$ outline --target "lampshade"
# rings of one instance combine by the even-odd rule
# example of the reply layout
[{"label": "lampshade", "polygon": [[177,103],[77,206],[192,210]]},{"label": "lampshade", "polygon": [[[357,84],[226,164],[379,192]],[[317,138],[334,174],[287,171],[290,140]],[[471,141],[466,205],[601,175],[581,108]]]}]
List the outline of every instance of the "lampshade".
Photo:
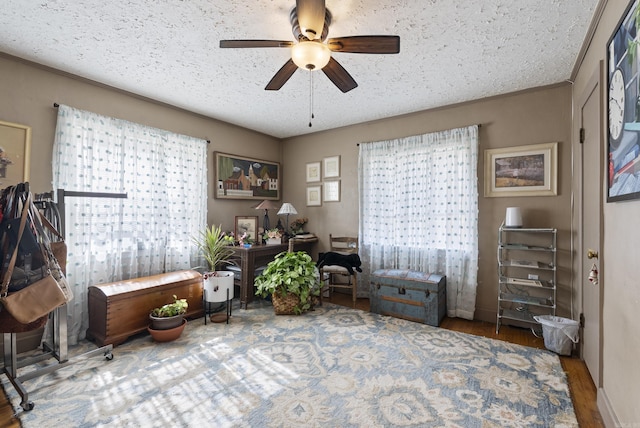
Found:
[{"label": "lampshade", "polygon": [[277,205],[270,200],[263,200],[262,202],[255,207],[253,208],[258,209],[264,209],[265,211],[263,222],[263,229],[265,230],[269,230],[270,228],[270,221],[268,215],[268,210],[271,209],[276,209]]},{"label": "lampshade", "polygon": [[294,208],[292,204],[288,203],[283,203],[280,209],[277,214],[278,215],[293,214],[297,214],[297,210]]},{"label": "lampshade", "polygon": [[326,66],[330,59],[331,53],[327,45],[317,41],[302,41],[292,46],[291,55],[293,62],[300,68],[306,70],[319,70]]},{"label": "lampshade", "polygon": [[276,209],[278,206],[273,201],[269,200],[263,200],[261,203],[254,207],[256,209],[266,209],[264,210],[272,209]]},{"label": "lampshade", "polygon": [[506,211],[505,224],[506,227],[522,227],[523,226],[521,207],[507,207]]}]

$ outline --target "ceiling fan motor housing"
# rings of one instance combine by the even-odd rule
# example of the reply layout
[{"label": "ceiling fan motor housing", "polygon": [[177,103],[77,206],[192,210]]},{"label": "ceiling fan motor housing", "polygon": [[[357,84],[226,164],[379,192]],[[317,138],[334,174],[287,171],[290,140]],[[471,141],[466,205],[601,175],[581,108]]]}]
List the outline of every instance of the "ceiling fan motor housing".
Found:
[{"label": "ceiling fan motor housing", "polygon": [[[298,12],[295,6],[290,13],[290,22],[292,26],[292,31],[295,39],[299,41],[308,40],[313,40],[317,39],[323,42],[327,38],[332,18],[331,12],[327,9],[325,9],[325,15],[323,27],[319,37],[317,37],[317,31],[313,29],[306,29],[302,28],[298,18]],[[309,37],[310,34],[313,37]]]}]

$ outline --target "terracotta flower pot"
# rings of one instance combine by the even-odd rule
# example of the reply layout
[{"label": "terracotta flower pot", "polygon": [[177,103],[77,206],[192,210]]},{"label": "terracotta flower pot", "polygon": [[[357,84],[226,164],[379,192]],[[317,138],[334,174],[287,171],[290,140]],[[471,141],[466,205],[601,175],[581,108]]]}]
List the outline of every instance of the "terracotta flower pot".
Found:
[{"label": "terracotta flower pot", "polygon": [[183,317],[182,324],[176,327],[169,329],[160,330],[152,329],[150,325],[147,330],[156,342],[165,342],[172,341],[178,338],[182,333],[186,325],[187,321]]}]

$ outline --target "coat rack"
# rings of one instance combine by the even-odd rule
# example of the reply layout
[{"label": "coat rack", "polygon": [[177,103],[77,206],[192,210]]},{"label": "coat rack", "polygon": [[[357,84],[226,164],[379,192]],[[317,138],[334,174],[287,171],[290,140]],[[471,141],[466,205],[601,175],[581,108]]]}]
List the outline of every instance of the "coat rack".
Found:
[{"label": "coat rack", "polygon": [[[26,411],[32,410],[35,405],[28,397],[28,391],[23,387],[23,382],[51,373],[67,366],[94,356],[102,354],[108,360],[113,359],[113,345],[109,344],[73,357],[68,359],[67,316],[67,305],[63,305],[50,313],[47,325],[50,335],[50,342],[44,341],[42,347],[42,353],[18,360],[17,353],[17,333],[3,333],[4,347],[3,355],[4,359],[4,371],[13,386],[21,397],[21,407]],[[127,194],[65,191],[64,189],[57,189],[57,210],[52,211],[60,218],[50,218],[52,224],[59,225],[59,233],[65,237],[65,197],[119,198],[127,198]],[[32,370],[18,377],[18,369],[30,366],[47,360],[54,358],[58,361],[40,369]],[[52,192],[37,196],[41,199],[46,198],[51,199]]]}]

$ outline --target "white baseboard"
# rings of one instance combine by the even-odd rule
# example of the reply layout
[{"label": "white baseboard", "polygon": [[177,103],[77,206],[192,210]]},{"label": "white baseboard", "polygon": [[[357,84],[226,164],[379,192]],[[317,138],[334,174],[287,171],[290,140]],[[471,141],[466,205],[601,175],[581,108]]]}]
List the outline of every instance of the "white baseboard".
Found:
[{"label": "white baseboard", "polygon": [[613,428],[621,426],[617,418],[609,400],[603,388],[598,388],[597,393],[597,406],[603,421],[606,428]]}]

